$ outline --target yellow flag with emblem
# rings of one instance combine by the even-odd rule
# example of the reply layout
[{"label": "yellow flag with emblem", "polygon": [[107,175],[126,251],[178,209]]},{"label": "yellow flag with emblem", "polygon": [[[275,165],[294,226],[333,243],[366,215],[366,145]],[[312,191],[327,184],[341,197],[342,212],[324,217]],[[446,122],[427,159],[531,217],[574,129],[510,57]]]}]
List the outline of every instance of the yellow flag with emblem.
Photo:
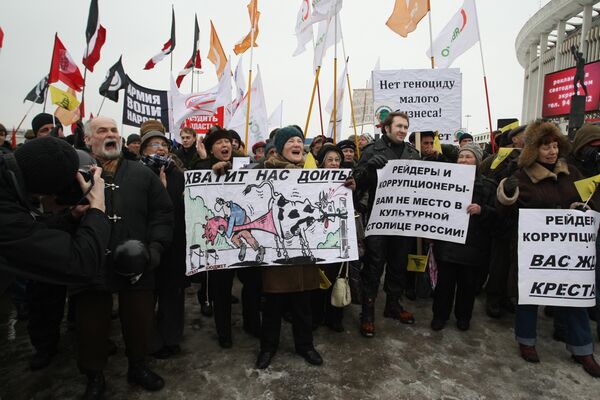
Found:
[{"label": "yellow flag with emblem", "polygon": [[519,123],[518,119],[517,121],[514,122],[503,127],[499,129],[502,133],[506,133],[506,132],[516,128],[520,126]]},{"label": "yellow flag with emblem", "polygon": [[433,146],[434,150],[439,154],[440,154],[444,153],[442,151],[441,142],[439,137],[439,133],[436,131],[434,135],[434,141]]},{"label": "yellow flag with emblem", "polygon": [[499,148],[498,152],[490,167],[491,170],[495,170],[508,156],[514,149],[512,148],[500,147],[502,148]]},{"label": "yellow flag with emblem", "polygon": [[51,98],[52,103],[69,111],[73,111],[78,107],[80,103],[75,96],[69,93],[57,88],[51,85],[49,86]]},{"label": "yellow flag with emblem", "polygon": [[600,182],[600,174],[595,176],[574,182],[577,190],[583,202],[586,202],[589,198],[596,190],[597,187]]}]

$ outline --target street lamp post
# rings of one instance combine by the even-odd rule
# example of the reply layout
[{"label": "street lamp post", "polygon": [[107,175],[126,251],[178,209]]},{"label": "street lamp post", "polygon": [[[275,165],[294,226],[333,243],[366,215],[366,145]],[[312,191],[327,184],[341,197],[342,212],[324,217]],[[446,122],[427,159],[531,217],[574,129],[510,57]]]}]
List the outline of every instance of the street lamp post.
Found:
[{"label": "street lamp post", "polygon": [[463,116],[466,118],[466,131],[469,132],[469,118],[473,116],[469,114],[467,114]]}]

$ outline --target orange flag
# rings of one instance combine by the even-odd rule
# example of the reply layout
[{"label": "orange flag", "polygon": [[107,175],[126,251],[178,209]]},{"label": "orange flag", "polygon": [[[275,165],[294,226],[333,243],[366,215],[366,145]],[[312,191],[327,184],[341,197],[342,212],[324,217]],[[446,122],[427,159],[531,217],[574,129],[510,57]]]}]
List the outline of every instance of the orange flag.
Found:
[{"label": "orange flag", "polygon": [[403,37],[407,37],[407,34],[415,30],[417,25],[430,9],[429,0],[408,0],[408,4],[406,0],[396,0],[394,9],[386,24],[390,29]]},{"label": "orange flag", "polygon": [[208,58],[215,66],[217,75],[220,78],[227,62],[227,58],[213,24],[211,19],[211,30],[210,49],[208,54]]},{"label": "orange flag", "polygon": [[[249,33],[240,41],[234,46],[234,53],[238,55],[244,52],[251,47],[257,47],[256,41],[259,31],[258,27],[258,23],[260,15],[257,4],[258,0],[250,0],[250,2],[247,7],[248,7],[249,16],[251,24],[251,28]],[[252,30],[254,30],[254,43],[252,43]]]}]

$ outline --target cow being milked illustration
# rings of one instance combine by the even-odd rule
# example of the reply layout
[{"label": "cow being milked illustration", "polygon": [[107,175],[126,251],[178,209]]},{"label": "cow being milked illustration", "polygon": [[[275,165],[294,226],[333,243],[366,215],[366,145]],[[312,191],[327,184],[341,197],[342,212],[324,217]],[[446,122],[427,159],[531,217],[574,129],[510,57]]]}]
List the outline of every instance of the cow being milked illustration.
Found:
[{"label": "cow being milked illustration", "polygon": [[258,264],[263,261],[265,253],[265,248],[261,246],[252,234],[247,226],[251,221],[247,216],[246,211],[239,205],[232,201],[226,201],[221,198],[216,198],[215,211],[219,212],[223,212],[224,217],[217,216],[209,219],[207,216],[207,224],[203,225],[204,231],[203,237],[209,242],[214,245],[218,233],[224,235],[232,242],[235,247],[240,249],[238,256],[239,261],[244,261],[246,255],[247,247],[246,243],[257,252],[255,260]]}]

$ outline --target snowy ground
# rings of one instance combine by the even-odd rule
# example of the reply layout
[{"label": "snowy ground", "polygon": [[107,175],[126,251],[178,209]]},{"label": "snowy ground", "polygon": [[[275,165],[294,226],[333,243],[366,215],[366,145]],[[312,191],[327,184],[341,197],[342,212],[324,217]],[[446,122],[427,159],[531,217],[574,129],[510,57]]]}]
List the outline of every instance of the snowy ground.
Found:
[{"label": "snowy ground", "polygon": [[[150,360],[151,367],[165,378],[167,386],[159,393],[147,393],[129,386],[126,381],[126,360],[118,322],[113,323],[113,337],[119,348],[118,353],[110,358],[107,372],[107,398],[118,399],[346,399],[600,399],[600,379],[591,378],[576,364],[571,361],[563,344],[552,340],[552,321],[540,314],[538,350],[542,363],[530,365],[519,358],[512,325],[512,315],[498,321],[485,317],[482,298],[478,298],[471,330],[467,332],[457,330],[452,320],[441,333],[429,330],[431,300],[425,299],[404,303],[409,310],[415,311],[417,321],[414,326],[407,326],[382,317],[383,300],[378,302],[377,333],[375,339],[363,339],[358,332],[359,306],[348,306],[344,319],[345,333],[335,333],[322,326],[315,333],[315,344],[326,362],[320,367],[311,366],[294,353],[290,325],[284,322],[281,346],[270,367],[264,371],[255,370],[254,364],[258,349],[258,341],[241,330],[241,305],[233,305],[234,348],[223,351],[217,344],[213,321],[200,315],[194,292],[191,288],[187,296],[186,328],[182,354],[171,360]],[[85,379],[78,373],[73,353],[74,335],[64,324],[59,354],[48,368],[37,372],[28,371],[28,361],[32,351],[27,337],[26,323],[13,321],[11,307],[3,297],[0,306],[0,399],[75,399],[85,389]]]}]

